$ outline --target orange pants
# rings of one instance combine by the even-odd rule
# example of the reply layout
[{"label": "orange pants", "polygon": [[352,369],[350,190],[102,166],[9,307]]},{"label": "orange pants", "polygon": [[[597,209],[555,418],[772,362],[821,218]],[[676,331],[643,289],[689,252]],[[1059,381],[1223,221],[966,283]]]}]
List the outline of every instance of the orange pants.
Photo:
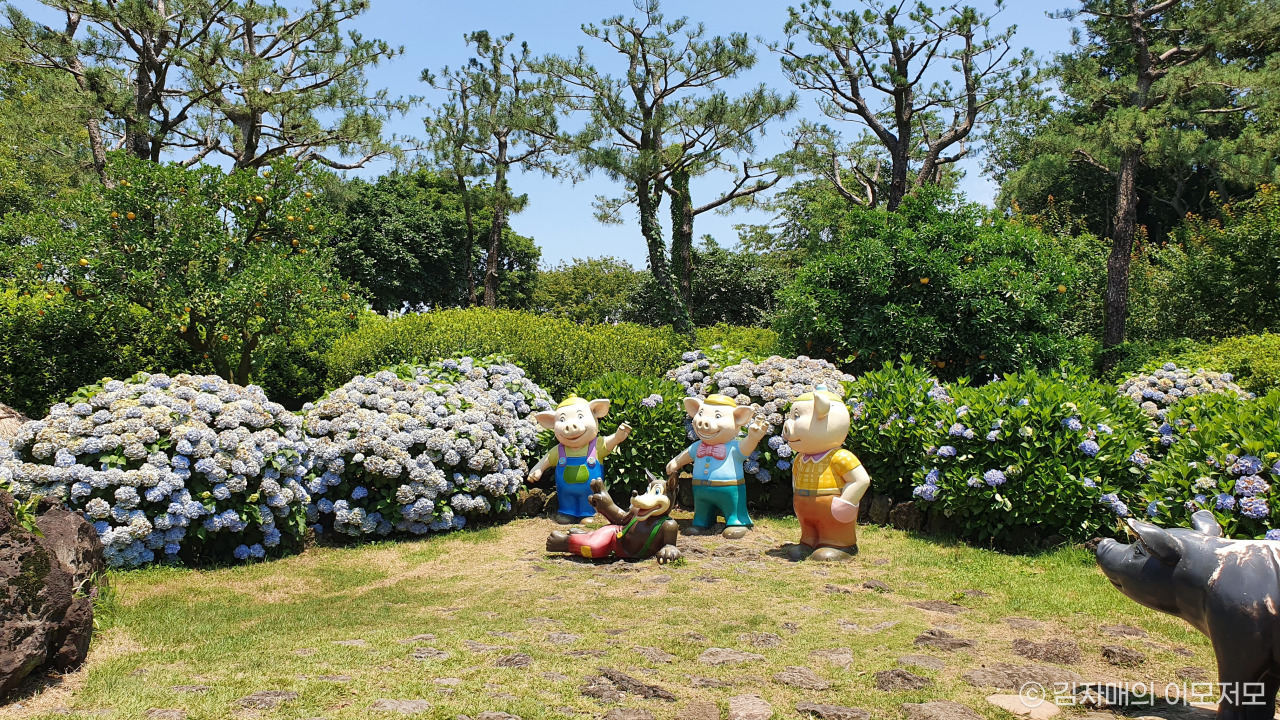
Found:
[{"label": "orange pants", "polygon": [[857,524],[856,519],[850,522],[841,522],[832,517],[831,504],[835,495],[817,496],[808,496],[794,495],[793,500],[794,511],[801,527],[800,543],[811,548],[828,547],[844,548],[857,544]]}]

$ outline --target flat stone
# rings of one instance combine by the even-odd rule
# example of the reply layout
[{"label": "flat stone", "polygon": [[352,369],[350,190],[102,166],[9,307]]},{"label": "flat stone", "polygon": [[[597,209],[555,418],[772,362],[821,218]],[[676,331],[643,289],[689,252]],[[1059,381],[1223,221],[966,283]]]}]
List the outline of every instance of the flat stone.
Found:
[{"label": "flat stone", "polygon": [[648,699],[659,699],[673,702],[677,699],[672,693],[661,687],[649,684],[620,671],[614,669],[602,667],[599,671],[603,677],[610,682],[620,691]]},{"label": "flat stone", "polygon": [[785,622],[781,624],[781,628],[793,634],[798,633],[801,627],[798,623],[790,622]]},{"label": "flat stone", "polygon": [[906,713],[908,720],[981,720],[982,716],[966,706],[957,702],[948,700],[939,700],[920,704],[904,703],[900,708]]},{"label": "flat stone", "polygon": [[692,642],[705,643],[709,642],[709,638],[702,634],[695,631],[688,631],[682,636],[687,640]]},{"label": "flat stone", "polygon": [[1051,699],[1043,700],[1033,707],[1029,706],[1020,695],[1009,694],[997,694],[986,697],[988,702],[1015,715],[1028,717],[1034,720],[1047,720],[1060,714],[1060,710]]},{"label": "flat stone", "polygon": [[847,667],[853,662],[852,649],[845,647],[815,650],[810,653],[811,656],[820,658],[840,667]]},{"label": "flat stone", "polygon": [[785,685],[812,690],[824,690],[829,689],[830,683],[816,675],[810,668],[799,666],[787,666],[783,672],[777,673],[772,677],[775,681]]},{"label": "flat stone", "polygon": [[914,666],[936,671],[942,671],[945,667],[945,662],[941,659],[928,655],[913,654],[902,656],[897,658],[897,662],[901,665],[908,666]]},{"label": "flat stone", "polygon": [[414,660],[422,661],[431,660],[442,660],[447,659],[451,656],[448,652],[432,647],[421,647],[413,649],[411,656]]},{"label": "flat stone", "polygon": [[885,621],[864,627],[850,621],[842,619],[838,619],[837,624],[840,628],[847,631],[858,632],[869,634],[880,632],[896,626],[900,622],[896,621]]},{"label": "flat stone", "polygon": [[203,693],[211,690],[210,686],[202,685],[175,685],[170,688],[173,692],[188,693]]},{"label": "flat stone", "polygon": [[926,631],[917,636],[913,641],[916,646],[929,647],[946,651],[950,651],[973,646],[977,643],[973,639],[959,638],[944,630],[934,628]]},{"label": "flat stone", "polygon": [[154,720],[186,720],[186,711],[181,709],[171,709],[151,708],[146,711],[145,716]]},{"label": "flat stone", "polygon": [[646,709],[632,708],[613,708],[604,715],[604,720],[655,720],[654,714],[650,711]]},{"label": "flat stone", "polygon": [[548,634],[547,641],[554,644],[572,644],[580,641],[581,637],[572,633],[556,631]]},{"label": "flat stone", "polygon": [[958,604],[940,600],[928,600],[930,601],[912,602],[907,604],[927,611],[955,615],[968,609]]},{"label": "flat stone", "polygon": [[492,645],[472,640],[465,640],[463,644],[469,651],[480,653],[491,652],[503,649],[501,646]]},{"label": "flat stone", "polygon": [[643,646],[638,646],[631,649],[650,662],[661,663],[670,663],[677,659],[677,657],[658,648]]},{"label": "flat stone", "polygon": [[544,672],[541,676],[545,679],[552,682],[562,682],[570,680],[570,676],[557,672]]},{"label": "flat stone", "polygon": [[824,592],[831,594],[852,594],[853,590],[850,588],[833,584],[824,584]]},{"label": "flat stone", "polygon": [[739,635],[739,641],[745,644],[760,648],[774,648],[779,646],[783,643],[781,637],[773,633],[763,632],[754,632]]},{"label": "flat stone", "polygon": [[1014,653],[1029,659],[1060,664],[1078,664],[1082,658],[1081,652],[1077,644],[1071,641],[1058,638],[1051,638],[1043,642],[1038,643],[1027,639],[1019,638],[1012,641],[1012,649]]},{"label": "flat stone", "polygon": [[499,667],[517,668],[530,666],[533,661],[532,657],[524,653],[515,653],[503,657],[495,661],[495,665]]},{"label": "flat stone", "polygon": [[1043,627],[1043,623],[1029,618],[1013,616],[1015,617],[1006,617],[1001,619],[1014,630],[1039,630]]},{"label": "flat stone", "polygon": [[988,666],[971,669],[962,674],[962,678],[968,683],[976,687],[991,687],[1004,690],[1019,691],[1026,683],[1038,683],[1043,687],[1050,688],[1057,683],[1072,683],[1079,684],[1084,682],[1084,678],[1072,671],[1058,667],[1039,665],[1028,665],[1022,666],[1003,663],[994,663]]},{"label": "flat stone", "polygon": [[875,674],[877,688],[884,691],[917,690],[932,685],[934,681],[899,668],[876,672]]},{"label": "flat stone", "polygon": [[491,636],[513,640],[519,640],[520,636],[515,633],[507,631],[489,631],[487,634]]},{"label": "flat stone", "polygon": [[274,690],[270,691],[260,691],[236,700],[236,704],[243,708],[266,709],[274,709],[284,702],[298,698],[297,692],[288,691]]},{"label": "flat stone", "polygon": [[320,675],[317,679],[324,682],[347,683],[352,681],[352,677],[345,675]]},{"label": "flat stone", "polygon": [[720,720],[720,715],[719,708],[715,702],[701,700],[690,702],[675,715],[675,720]]},{"label": "flat stone", "polygon": [[359,647],[364,647],[368,645],[367,641],[360,639],[348,639],[350,640],[333,641],[333,644],[342,646]]},{"label": "flat stone", "polygon": [[891,592],[890,587],[882,581],[875,579],[870,579],[863,582],[861,586],[862,588],[880,592]]},{"label": "flat stone", "polygon": [[731,649],[712,647],[701,653],[698,659],[702,664],[715,665],[738,664],[765,660],[764,656],[758,654]]},{"label": "flat stone", "polygon": [[589,676],[583,684],[579,687],[579,691],[582,695],[606,702],[619,702],[625,697],[623,692],[616,687],[613,683],[603,676]]},{"label": "flat stone", "polygon": [[1176,669],[1175,672],[1178,676],[1195,682],[1210,680],[1211,676],[1208,670],[1200,667],[1189,666]]},{"label": "flat stone", "polygon": [[533,616],[535,617],[526,618],[526,622],[533,624],[538,624],[550,626],[559,626],[563,624],[560,621],[550,618],[542,616]]},{"label": "flat stone", "polygon": [[448,677],[450,678],[435,678],[432,682],[437,685],[447,687],[454,687],[463,684],[464,680],[457,678]]},{"label": "flat stone", "polygon": [[599,649],[581,649],[568,651],[564,654],[571,657],[601,657],[607,654],[607,651]]},{"label": "flat stone", "polygon": [[1134,667],[1143,663],[1146,659],[1146,655],[1138,650],[1122,646],[1114,645],[1102,646],[1101,651],[1104,658],[1113,665],[1124,667]]},{"label": "flat stone", "polygon": [[695,688],[720,688],[729,687],[730,683],[718,679],[702,676],[690,675],[690,685]]},{"label": "flat stone", "polygon": [[397,641],[401,644],[413,644],[421,642],[434,642],[436,638],[435,634],[429,633],[420,634]]},{"label": "flat stone", "polygon": [[757,695],[740,695],[729,698],[728,720],[770,720],[773,714],[773,710],[770,704]]},{"label": "flat stone", "polygon": [[1126,624],[1116,624],[1112,625],[1104,625],[1100,626],[1100,630],[1103,634],[1128,637],[1146,638],[1148,634],[1145,630]]},{"label": "flat stone", "polygon": [[654,576],[648,579],[648,582],[660,584],[671,583],[672,577],[668,575],[663,574]]},{"label": "flat stone", "polygon": [[810,702],[799,702],[795,707],[796,711],[803,716],[815,716],[824,720],[869,720],[871,714],[866,710],[835,705],[821,704]]},{"label": "flat stone", "polygon": [[392,712],[409,715],[427,711],[431,709],[432,705],[428,702],[424,700],[378,699],[370,706],[370,710],[386,712]]}]

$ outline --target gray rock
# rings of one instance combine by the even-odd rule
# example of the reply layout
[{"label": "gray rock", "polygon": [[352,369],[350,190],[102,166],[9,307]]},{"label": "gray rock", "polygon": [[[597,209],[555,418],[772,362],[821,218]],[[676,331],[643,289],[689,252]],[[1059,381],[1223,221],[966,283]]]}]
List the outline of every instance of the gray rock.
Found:
[{"label": "gray rock", "polygon": [[1102,646],[1101,651],[1104,658],[1113,665],[1124,667],[1134,667],[1143,663],[1146,659],[1146,655],[1138,650],[1122,646],[1114,645]]},{"label": "gray rock", "polygon": [[830,688],[830,683],[816,675],[810,668],[799,666],[787,666],[784,671],[774,675],[773,679],[777,682],[789,686],[812,690],[825,690]]},{"label": "gray rock", "polygon": [[889,513],[888,521],[895,529],[906,531],[919,531],[923,528],[924,520],[924,513],[914,501],[904,501],[893,506]]},{"label": "gray rock", "polygon": [[1047,688],[1059,683],[1084,683],[1084,678],[1072,671],[1058,667],[1039,665],[1013,665],[1005,663],[994,663],[988,666],[971,669],[962,674],[962,678],[968,683],[976,687],[992,687],[1005,690],[1018,691],[1027,683],[1037,683]]},{"label": "gray rock", "polygon": [[676,656],[657,648],[644,646],[638,646],[631,649],[642,657],[651,662],[668,664],[676,660]]},{"label": "gray rock", "polygon": [[887,523],[893,504],[892,498],[888,496],[877,496],[872,499],[869,514],[869,521],[873,524],[882,525]]},{"label": "gray rock", "polygon": [[1100,626],[1100,631],[1104,634],[1118,636],[1144,638],[1148,636],[1146,630],[1125,624],[1117,624],[1113,625],[1104,625]]},{"label": "gray rock", "polygon": [[720,720],[720,713],[719,708],[715,702],[707,701],[693,701],[684,706],[675,716],[675,720]]},{"label": "gray rock", "polygon": [[409,715],[424,712],[429,710],[433,707],[429,702],[422,700],[384,699],[377,699],[369,708],[374,711],[392,712]]},{"label": "gray rock", "polygon": [[882,581],[875,579],[869,579],[862,583],[862,588],[880,592],[891,592],[890,587]]},{"label": "gray rock", "polygon": [[348,639],[350,640],[333,641],[333,644],[341,646],[364,647],[369,644],[363,639]]},{"label": "gray rock", "polygon": [[415,660],[421,661],[432,660],[445,660],[451,656],[448,652],[432,647],[420,647],[414,649],[411,656]]},{"label": "gray rock", "polygon": [[695,688],[720,688],[729,687],[730,683],[714,678],[702,676],[690,675],[690,685]]},{"label": "gray rock", "polygon": [[399,641],[400,644],[413,644],[421,642],[434,642],[436,638],[435,634],[429,633],[419,634]]},{"label": "gray rock", "polygon": [[728,720],[770,720],[773,714],[773,710],[770,704],[757,695],[740,695],[729,698]]},{"label": "gray rock", "polygon": [[762,661],[766,659],[761,655],[732,649],[712,647],[701,653],[698,659],[701,663],[709,665],[723,665],[730,664],[734,665],[749,662]]},{"label": "gray rock", "polygon": [[739,641],[745,644],[760,648],[774,648],[780,646],[782,642],[781,637],[773,633],[763,632],[754,632],[739,635]]},{"label": "gray rock", "polygon": [[655,716],[652,712],[646,709],[630,708],[613,708],[604,715],[604,720],[655,720]]},{"label": "gray rock", "polygon": [[1211,675],[1206,669],[1192,666],[1178,668],[1175,671],[1179,677],[1196,682],[1203,682],[1211,679]]},{"label": "gray rock", "polygon": [[943,660],[929,655],[913,654],[899,657],[897,661],[900,665],[920,667],[936,671],[940,671],[945,668],[945,664]]},{"label": "gray rock", "polygon": [[1032,631],[1039,630],[1043,627],[1043,623],[1028,618],[1015,616],[1003,618],[1003,621],[1013,629],[1018,630],[1028,630]]},{"label": "gray rock", "polygon": [[853,662],[852,649],[845,647],[839,647],[839,648],[823,649],[812,651],[809,655],[823,659],[835,665],[846,668]]},{"label": "gray rock", "polygon": [[910,605],[928,611],[954,615],[965,611],[967,608],[957,604],[940,600],[930,600],[926,601],[907,603]]},{"label": "gray rock", "polygon": [[620,691],[648,699],[659,699],[673,702],[677,699],[672,693],[658,686],[646,683],[615,669],[600,667],[599,671],[603,677],[612,683],[614,687]]},{"label": "gray rock", "polygon": [[545,672],[541,675],[545,679],[552,682],[562,682],[567,681],[571,678],[569,676],[558,672]]},{"label": "gray rock", "polygon": [[957,637],[946,631],[937,628],[924,631],[914,639],[914,644],[918,646],[927,647],[948,651],[975,646],[975,640]]},{"label": "gray rock", "polygon": [[875,673],[877,689],[887,691],[910,690],[918,690],[933,684],[932,680],[914,674],[899,667]]},{"label": "gray rock", "polygon": [[908,720],[982,720],[982,716],[966,706],[954,701],[946,700],[940,700],[920,704],[904,703],[901,707],[907,716]]},{"label": "gray rock", "polygon": [[556,631],[548,634],[547,638],[548,642],[555,644],[573,644],[580,641],[581,637],[572,633]]},{"label": "gray rock", "polygon": [[606,655],[607,651],[599,649],[580,649],[565,652],[565,655],[572,657],[600,657]]},{"label": "gray rock", "polygon": [[852,594],[853,590],[847,587],[837,585],[828,583],[824,585],[824,592],[831,594]]},{"label": "gray rock", "polygon": [[870,714],[867,710],[834,705],[821,704],[810,702],[801,702],[796,704],[796,711],[803,716],[815,716],[827,720],[869,720]]},{"label": "gray rock", "polygon": [[684,634],[684,638],[692,642],[705,643],[709,642],[709,638],[702,634],[694,631],[689,631]]},{"label": "gray rock", "polygon": [[584,684],[579,687],[579,691],[582,695],[606,702],[619,702],[624,698],[624,694],[609,680],[601,676],[589,676]]},{"label": "gray rock", "polygon": [[1012,641],[1012,649],[1014,653],[1032,660],[1062,664],[1078,664],[1082,658],[1080,648],[1073,641],[1056,638],[1051,638],[1043,642],[1038,643],[1025,639],[1019,638]]},{"label": "gray rock", "polygon": [[476,716],[476,720],[522,720],[520,716],[500,711],[485,711]]},{"label": "gray rock", "polygon": [[290,691],[271,690],[273,691],[260,691],[236,700],[237,705],[244,708],[263,709],[273,709],[285,702],[298,698],[298,693]]},{"label": "gray rock", "polygon": [[495,665],[499,667],[515,668],[526,667],[532,664],[533,660],[532,657],[524,653],[515,653],[503,657],[495,661]]},{"label": "gray rock", "polygon": [[469,651],[480,653],[498,651],[496,650],[504,649],[500,646],[492,645],[472,640],[465,640],[463,644]]}]

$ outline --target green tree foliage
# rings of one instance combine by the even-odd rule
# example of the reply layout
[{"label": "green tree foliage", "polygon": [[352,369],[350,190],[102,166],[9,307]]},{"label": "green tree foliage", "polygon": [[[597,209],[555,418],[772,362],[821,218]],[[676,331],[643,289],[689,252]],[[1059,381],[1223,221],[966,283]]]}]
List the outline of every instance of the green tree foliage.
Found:
[{"label": "green tree foliage", "polygon": [[369,8],[369,0],[313,0],[307,9],[295,13],[274,2],[263,4],[252,0],[194,0],[123,2],[88,0],[42,0],[43,4],[67,17],[63,29],[54,29],[34,23],[14,5],[6,2],[7,24],[0,31],[27,54],[15,61],[62,72],[75,81],[81,99],[92,109],[85,124],[97,166],[105,168],[105,148],[116,137],[130,155],[158,162],[165,152],[186,153],[191,164],[213,153],[225,156],[238,168],[267,166],[280,157],[319,162],[335,168],[353,168],[396,148],[382,137],[382,122],[392,114],[406,111],[409,103],[368,88],[366,70],[402,52],[379,40],[367,39],[351,29],[352,22]]},{"label": "green tree foliage", "polygon": [[583,323],[616,322],[623,318],[632,294],[640,285],[646,273],[636,270],[626,261],[608,255],[594,258],[574,259],[572,263],[563,262],[539,273],[530,308],[538,312]]},{"label": "green tree foliage", "polygon": [[324,248],[329,221],[313,204],[313,175],[287,159],[260,174],[251,170],[226,173],[211,166],[190,169],[115,155],[108,168],[109,185],[100,192],[84,192],[71,199],[69,213],[80,220],[62,235],[51,231],[24,250],[25,260],[15,269],[18,286],[37,291],[63,293],[97,309],[136,306],[146,313],[148,324],[179,339],[231,382],[247,384],[266,345],[287,343],[307,314],[341,311],[353,317],[361,302],[331,267],[331,252]]},{"label": "green tree foliage", "polygon": [[[938,182],[943,168],[967,155],[969,136],[1030,83],[1030,51],[1015,55],[1012,44],[1015,27],[991,33],[991,18],[970,7],[951,3],[936,8],[924,2],[909,0],[867,0],[865,10],[833,10],[831,0],[809,0],[789,9],[786,44],[779,47],[785,72],[799,88],[818,94],[820,110],[835,120],[857,122],[873,135],[887,156],[888,178],[883,201],[892,212],[913,189]],[[854,154],[853,173],[863,190],[846,192],[846,199],[875,207],[880,201],[878,169],[863,166],[876,155]],[[813,49],[807,52],[796,45],[795,38],[803,38]],[[950,66],[951,75],[939,80],[942,65]],[[836,169],[834,179],[841,179],[845,173]],[[842,153],[829,153],[833,163]]]},{"label": "green tree foliage", "polygon": [[[1097,192],[1113,196],[1106,230],[1112,239],[1105,302],[1104,346],[1113,347],[1125,340],[1131,262],[1143,204],[1168,204],[1165,218],[1178,217],[1208,201],[1208,190],[1227,191],[1270,177],[1275,173],[1276,106],[1270,92],[1280,23],[1280,7],[1272,0],[1088,0],[1062,17],[1082,18],[1084,32],[1075,34],[1073,51],[1057,57],[1055,102],[1035,133],[1026,133],[1025,122],[1012,132],[1030,135],[1030,140],[1008,140],[1009,161],[1023,167],[1010,173],[1009,198],[1025,197],[1039,208],[1055,190],[1067,201],[1087,207],[1093,225],[1098,225],[1099,203],[1076,200]],[[1069,171],[1069,163],[1087,167],[1091,172]],[[1147,216],[1158,220],[1162,213],[1149,211]]]},{"label": "green tree foliage", "polygon": [[782,341],[798,353],[831,359],[856,373],[906,353],[932,363],[943,377],[978,376],[1015,371],[1027,365],[1055,367],[1061,359],[1083,360],[1084,343],[1065,336],[1064,321],[1082,281],[1080,268],[1054,238],[1022,224],[990,219],[980,206],[956,204],[934,190],[909,197],[897,211],[857,209],[839,217],[842,225],[829,231],[835,239],[820,252],[811,255],[780,295],[776,326]]},{"label": "green tree foliage", "polygon": [[[699,328],[721,323],[739,326],[768,326],[776,309],[776,295],[791,278],[792,271],[767,255],[721,247],[709,236],[704,236],[703,244],[691,252],[692,275],[690,309],[693,321]],[[632,298],[626,316],[628,320],[641,323],[654,321],[660,296],[659,290],[651,277],[647,277]]]}]

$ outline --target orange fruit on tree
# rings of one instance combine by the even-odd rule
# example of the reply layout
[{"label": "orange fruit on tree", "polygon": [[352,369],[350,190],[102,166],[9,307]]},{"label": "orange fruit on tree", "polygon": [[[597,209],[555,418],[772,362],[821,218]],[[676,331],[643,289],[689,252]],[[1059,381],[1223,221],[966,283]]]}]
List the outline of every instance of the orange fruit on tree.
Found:
[{"label": "orange fruit on tree", "polygon": [[1067,287],[1063,284],[1059,284],[1057,288],[1058,292],[1060,293],[1064,293],[1067,291]]},{"label": "orange fruit on tree", "polygon": [[229,335],[227,334],[223,334],[220,338],[224,341],[228,341],[229,339]]},{"label": "orange fruit on tree", "polygon": [[116,211],[112,211],[109,216],[113,219],[118,219],[120,214]]},{"label": "orange fruit on tree", "polygon": [[264,203],[264,199],[263,197],[259,195],[260,196],[255,196],[253,199],[255,203],[260,204]]},{"label": "orange fruit on tree", "polygon": [[129,220],[132,220],[136,219],[136,215],[132,212],[128,212],[125,217]]},{"label": "orange fruit on tree", "polygon": [[308,225],[308,229],[309,231],[313,231],[315,230],[315,226],[313,225]]},{"label": "orange fruit on tree", "polygon": [[42,270],[44,266],[42,262],[37,262],[36,265],[36,269],[38,270]]},{"label": "orange fruit on tree", "polygon": [[89,261],[85,258],[81,258],[80,260],[79,258],[78,264],[83,267],[87,267],[89,265]]},{"label": "orange fruit on tree", "polygon": [[344,300],[348,300],[351,298],[350,297],[349,293],[343,293],[342,295],[342,299]]},{"label": "orange fruit on tree", "polygon": [[920,279],[920,283],[926,285],[930,282],[930,278],[926,277],[921,277]]}]

